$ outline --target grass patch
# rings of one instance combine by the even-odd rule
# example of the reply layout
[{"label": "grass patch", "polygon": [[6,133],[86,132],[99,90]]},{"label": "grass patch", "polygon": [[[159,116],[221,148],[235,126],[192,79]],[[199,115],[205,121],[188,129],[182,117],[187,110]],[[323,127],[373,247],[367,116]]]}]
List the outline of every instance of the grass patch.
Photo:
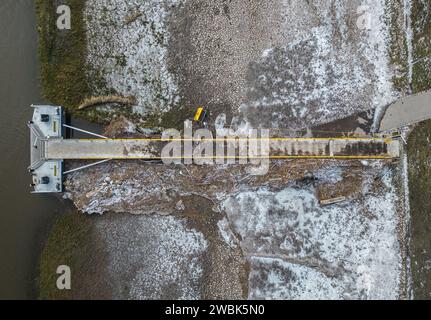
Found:
[{"label": "grass patch", "polygon": [[408,73],[407,56],[407,44],[404,29],[401,28],[404,22],[403,11],[399,9],[403,7],[403,0],[387,0],[386,5],[388,12],[388,19],[386,23],[389,25],[390,44],[389,45],[389,55],[391,64],[396,67],[397,73],[393,78],[392,81],[396,89],[401,92],[407,92],[409,86],[407,74]]},{"label": "grass patch", "polygon": [[[409,165],[409,181],[411,212],[411,238],[410,242],[411,258],[411,264],[414,299],[431,299],[431,202],[429,198],[431,191],[431,121],[426,121],[417,126],[409,137],[408,149]],[[431,57],[425,58],[431,55],[431,1],[414,0],[412,10],[412,25],[414,32],[413,44],[415,64],[413,70],[413,92],[417,93],[431,89]]]},{"label": "grass patch", "polygon": [[66,300],[74,298],[74,293],[73,286],[71,291],[59,291],[56,286],[57,276],[56,271],[59,265],[66,265],[70,267],[72,271],[72,279],[84,278],[85,267],[87,259],[92,253],[90,249],[92,224],[91,218],[82,214],[72,213],[68,213],[58,218],[53,227],[43,251],[40,259],[38,284],[39,288],[39,299],[48,300]]},{"label": "grass patch", "polygon": [[[43,94],[45,99],[54,104],[66,107],[68,111],[74,114],[79,103],[89,95],[89,90],[86,75],[86,56],[87,52],[86,35],[83,19],[85,4],[86,0],[64,0],[60,1],[50,0],[35,0],[38,18],[39,44],[39,55],[41,63],[41,77]],[[68,5],[71,9],[71,13],[72,25],[71,30],[59,30],[57,27],[57,20],[58,16],[56,12],[58,6],[63,4]]]},{"label": "grass patch", "polygon": [[[98,108],[80,109],[79,106],[89,98],[93,96],[122,96],[117,92],[109,87],[100,71],[87,64],[87,40],[85,18],[85,5],[87,0],[35,0],[38,18],[39,44],[39,53],[41,64],[41,77],[43,96],[50,103],[63,106],[75,117],[107,125],[116,116],[122,115],[135,122],[140,123],[146,127],[182,128],[185,120],[193,117],[194,108],[175,106],[168,112],[161,113],[157,111],[145,116],[134,113],[130,107],[119,104],[111,109]],[[72,30],[58,30],[56,21],[59,16],[56,12],[57,7],[63,4],[67,5],[71,8],[72,20]],[[137,19],[142,13],[135,13],[125,19],[130,23]],[[118,65],[125,65],[125,56],[116,57]],[[103,11],[99,18],[103,20]],[[92,20],[97,17],[88,17]]]},{"label": "grass patch", "polygon": [[431,193],[431,150],[430,146],[431,136],[431,121],[427,121],[419,125],[410,136],[408,146],[409,164],[411,215],[411,240],[410,244],[411,250],[411,264],[413,283],[414,299],[431,299],[431,214],[431,203],[429,196]]},{"label": "grass patch", "polygon": [[187,106],[185,103],[180,106],[174,107],[169,111],[164,113],[152,113],[145,117],[143,122],[145,127],[152,128],[159,128],[157,127],[182,130],[184,129],[184,122],[193,118],[197,108],[195,107]]},{"label": "grass patch", "polygon": [[[94,88],[100,88],[107,94],[118,94],[112,90],[107,90],[107,85],[102,76],[96,72],[91,72],[92,77],[88,71],[91,67],[86,63],[87,57],[87,40],[84,16],[86,0],[35,0],[38,21],[40,70],[43,96],[49,103],[65,107],[69,113],[75,117],[98,123],[108,123],[112,118],[112,113],[95,110],[80,110],[79,105],[89,97],[93,96]],[[58,30],[57,25],[57,20],[59,16],[56,12],[58,6],[65,4],[71,8],[71,30]],[[123,108],[119,108],[117,112],[124,112]]]},{"label": "grass patch", "polygon": [[431,88],[431,1],[415,0],[412,3],[412,27],[414,31],[413,46],[413,59],[415,62],[413,69],[413,90],[415,93],[427,90]]}]

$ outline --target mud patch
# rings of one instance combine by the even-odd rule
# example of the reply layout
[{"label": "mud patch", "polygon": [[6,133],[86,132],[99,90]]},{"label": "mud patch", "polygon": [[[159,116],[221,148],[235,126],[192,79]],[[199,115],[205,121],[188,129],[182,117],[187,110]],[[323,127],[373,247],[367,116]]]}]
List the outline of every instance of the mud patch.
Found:
[{"label": "mud patch", "polygon": [[186,219],[188,225],[202,233],[208,243],[208,247],[201,259],[203,268],[202,295],[202,299],[230,299],[234,300],[241,299],[246,299],[248,295],[248,263],[243,257],[242,250],[238,247],[229,246],[223,239],[219,231],[218,224],[223,217],[221,213],[214,211],[214,202],[198,196],[182,197],[180,211],[175,215]]},{"label": "mud patch", "polygon": [[[246,93],[246,77],[249,64],[258,59],[266,48],[276,46],[286,42],[288,35],[293,30],[288,27],[289,21],[284,14],[288,9],[285,1],[275,0],[264,1],[218,0],[209,2],[204,0],[189,0],[171,15],[170,24],[170,31],[172,39],[169,51],[170,66],[179,76],[179,85],[186,103],[195,106],[203,105],[210,110],[210,119],[214,120],[218,114],[223,113],[230,115],[237,110],[244,100]],[[291,11],[299,15],[303,12],[302,8],[303,4],[294,2],[290,7]],[[306,24],[306,18],[300,25]],[[299,30],[297,24],[294,29]]]}]

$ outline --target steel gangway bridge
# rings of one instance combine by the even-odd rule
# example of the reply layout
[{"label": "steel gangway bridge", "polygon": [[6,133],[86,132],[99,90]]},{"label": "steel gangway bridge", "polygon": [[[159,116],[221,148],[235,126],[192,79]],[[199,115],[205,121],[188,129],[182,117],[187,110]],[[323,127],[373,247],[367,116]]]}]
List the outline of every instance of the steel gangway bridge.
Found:
[{"label": "steel gangway bridge", "polygon": [[[69,126],[65,123],[64,111],[62,107],[41,105],[35,106],[32,120],[28,124],[30,129],[31,151],[31,164],[28,170],[32,173],[33,179],[32,187],[35,193],[51,193],[63,191],[63,176],[69,173],[112,160],[166,160],[162,155],[163,149],[176,139],[151,138],[143,139],[111,139],[107,137]],[[267,158],[272,159],[338,159],[342,160],[361,159],[396,159],[400,157],[402,141],[387,134],[399,128],[431,117],[431,110],[429,106],[430,94],[414,96],[399,101],[390,107],[381,121],[382,126],[379,130],[385,134],[379,136],[356,138],[266,138],[246,139],[245,146],[241,137],[232,137],[216,138],[209,142],[215,143],[219,148],[226,149],[229,144],[236,144],[235,154],[224,153],[222,159],[239,160],[243,157],[249,159]],[[64,171],[64,160],[93,160],[93,163],[68,171]],[[66,139],[64,133],[67,128],[84,132],[95,137],[91,139]],[[250,143],[258,145],[265,140],[268,145],[255,148],[252,153]],[[186,157],[183,153],[181,156],[172,156],[172,160],[181,160]],[[205,156],[205,160],[210,160],[219,156]],[[403,110],[407,106],[414,106],[408,111]],[[191,143],[203,142],[192,138]],[[416,115],[412,112],[412,108],[416,110]],[[178,139],[184,142],[188,139]],[[402,114],[409,114],[405,118]]]}]

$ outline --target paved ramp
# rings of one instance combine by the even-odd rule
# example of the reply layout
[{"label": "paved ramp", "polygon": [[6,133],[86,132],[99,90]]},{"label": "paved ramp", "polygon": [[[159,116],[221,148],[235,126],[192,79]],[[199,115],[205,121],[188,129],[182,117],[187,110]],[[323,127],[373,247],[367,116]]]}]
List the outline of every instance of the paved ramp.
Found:
[{"label": "paved ramp", "polygon": [[420,122],[431,118],[431,91],[427,91],[427,92],[407,97],[398,101],[389,107],[383,117],[381,122],[379,132],[386,132],[396,130],[403,127]]}]

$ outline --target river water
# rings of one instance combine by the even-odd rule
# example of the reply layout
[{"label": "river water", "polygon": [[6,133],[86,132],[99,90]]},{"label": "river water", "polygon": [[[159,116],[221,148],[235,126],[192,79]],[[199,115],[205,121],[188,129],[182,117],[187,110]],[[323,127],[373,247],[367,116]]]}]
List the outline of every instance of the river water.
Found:
[{"label": "river water", "polygon": [[0,299],[21,299],[36,298],[35,284],[36,268],[42,242],[55,215],[66,209],[57,197],[52,195],[31,195],[29,185],[31,181],[27,171],[29,163],[29,133],[25,123],[33,116],[30,104],[42,103],[38,69],[36,20],[34,4],[34,0],[0,0],[0,146],[0,269]]}]

